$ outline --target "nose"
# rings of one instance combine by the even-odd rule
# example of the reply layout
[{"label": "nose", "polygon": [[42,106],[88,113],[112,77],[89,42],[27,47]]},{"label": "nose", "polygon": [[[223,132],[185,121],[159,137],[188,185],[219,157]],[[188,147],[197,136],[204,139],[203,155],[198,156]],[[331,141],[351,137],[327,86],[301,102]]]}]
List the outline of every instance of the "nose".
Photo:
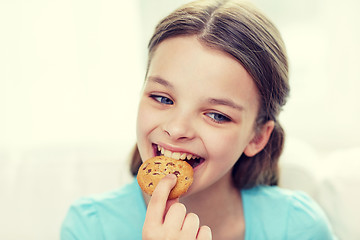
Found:
[{"label": "nose", "polygon": [[195,134],[195,130],[193,126],[193,121],[194,121],[190,114],[178,113],[169,113],[169,116],[162,126],[163,130],[171,139],[175,141],[182,140],[189,140],[194,138]]}]

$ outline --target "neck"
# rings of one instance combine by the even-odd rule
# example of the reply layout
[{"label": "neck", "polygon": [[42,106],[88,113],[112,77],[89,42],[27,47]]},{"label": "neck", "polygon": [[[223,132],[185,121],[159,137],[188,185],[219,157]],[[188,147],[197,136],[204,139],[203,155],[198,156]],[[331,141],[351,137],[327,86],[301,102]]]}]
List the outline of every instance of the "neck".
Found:
[{"label": "neck", "polygon": [[181,198],[180,202],[184,203],[188,212],[193,212],[197,214],[201,221],[201,225],[207,225],[212,229],[213,239],[243,239],[244,235],[245,227],[243,212],[241,195],[239,190],[235,188],[232,182],[231,173],[226,175],[219,181],[205,190],[191,195],[185,198]]}]

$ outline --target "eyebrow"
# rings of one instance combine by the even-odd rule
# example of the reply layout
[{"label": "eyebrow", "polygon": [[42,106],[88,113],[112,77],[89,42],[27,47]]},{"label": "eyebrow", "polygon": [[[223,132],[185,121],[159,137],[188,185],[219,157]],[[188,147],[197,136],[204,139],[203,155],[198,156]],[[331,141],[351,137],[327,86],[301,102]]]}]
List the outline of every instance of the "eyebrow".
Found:
[{"label": "eyebrow", "polygon": [[230,99],[226,99],[220,98],[222,99],[213,98],[209,98],[208,101],[210,104],[221,105],[227,106],[233,108],[237,110],[242,111],[244,110],[244,107],[240,105],[237,104]]},{"label": "eyebrow", "polygon": [[174,87],[171,83],[160,77],[156,76],[150,76],[147,78],[147,82],[148,81],[152,82],[157,83],[164,86],[169,88],[174,89]]}]

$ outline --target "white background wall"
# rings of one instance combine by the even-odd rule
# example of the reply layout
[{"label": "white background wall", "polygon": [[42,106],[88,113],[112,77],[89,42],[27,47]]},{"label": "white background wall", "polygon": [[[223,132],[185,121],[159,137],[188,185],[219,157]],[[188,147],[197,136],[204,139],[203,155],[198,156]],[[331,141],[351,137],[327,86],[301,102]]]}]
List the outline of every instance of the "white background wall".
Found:
[{"label": "white background wall", "polygon": [[143,76],[143,62],[141,49],[142,37],[138,6],[135,1],[74,1],[70,0],[40,1],[0,1],[1,42],[0,47],[0,105],[1,109],[0,128],[0,147],[8,149],[18,149],[58,145],[117,144],[121,140],[134,141],[133,130],[136,104]]},{"label": "white background wall", "polygon": [[[0,0],[0,212],[0,238],[9,232],[12,237],[3,239],[52,239],[69,203],[79,196],[107,190],[117,186],[125,180],[117,175],[117,166],[126,168],[126,157],[135,140],[135,126],[137,105],[143,79],[146,59],[146,45],[156,22],[175,7],[189,0],[119,0],[33,0],[29,1],[15,0]],[[279,28],[287,46],[290,63],[291,96],[281,116],[281,120],[290,138],[300,139],[324,154],[333,150],[360,147],[360,106],[360,77],[358,56],[360,56],[360,18],[358,14],[360,2],[353,0],[336,1],[332,0],[252,0],[255,4],[269,16]],[[70,194],[59,201],[59,192]],[[50,224],[54,215],[56,224]],[[43,223],[49,223],[44,232]],[[45,205],[57,201],[56,205]]]}]

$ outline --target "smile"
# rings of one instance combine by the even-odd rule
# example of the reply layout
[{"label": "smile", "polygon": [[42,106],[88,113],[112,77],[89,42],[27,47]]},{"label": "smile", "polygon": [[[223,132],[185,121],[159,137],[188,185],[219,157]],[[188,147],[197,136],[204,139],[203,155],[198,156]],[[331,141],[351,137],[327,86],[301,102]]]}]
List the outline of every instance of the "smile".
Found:
[{"label": "smile", "polygon": [[178,160],[184,160],[188,162],[193,168],[195,168],[203,163],[205,160],[202,158],[193,154],[182,152],[173,152],[162,147],[158,145],[157,144],[156,155],[159,156],[164,156],[172,158]]}]

